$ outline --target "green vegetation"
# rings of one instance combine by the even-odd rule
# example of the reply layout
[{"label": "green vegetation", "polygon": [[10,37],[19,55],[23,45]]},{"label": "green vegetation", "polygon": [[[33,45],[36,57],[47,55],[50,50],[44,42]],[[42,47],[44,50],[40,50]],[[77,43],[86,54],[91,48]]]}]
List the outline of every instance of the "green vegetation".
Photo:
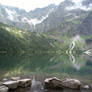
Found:
[{"label": "green vegetation", "polygon": [[29,43],[27,39],[28,33],[26,31],[22,31],[17,29],[13,27],[8,26],[0,23],[0,51],[5,51],[9,54],[13,53],[11,54],[19,53],[25,51],[26,48],[27,50],[28,46]]},{"label": "green vegetation", "polygon": [[54,40],[49,38],[47,34],[41,33],[43,34],[28,31],[24,30],[20,30],[14,27],[8,26],[1,23],[0,24],[0,52],[3,53],[1,52],[5,51],[9,54],[12,54],[21,53],[19,54],[24,53],[29,53],[27,52],[31,53],[30,52],[32,53],[30,54],[39,52],[40,55],[40,52],[51,51],[53,49],[51,43],[53,43]]},{"label": "green vegetation", "polygon": [[[87,63],[84,58],[84,56],[79,56],[79,52],[80,54],[84,49],[86,46],[85,40],[87,39],[91,39],[92,37],[92,36],[86,37],[82,36],[82,39],[79,35],[77,38],[74,48],[71,55],[69,52],[71,44],[76,37],[76,36],[74,37],[69,34],[64,34],[63,36],[58,32],[59,35],[58,35],[54,33],[44,33],[46,32],[40,33],[32,32],[25,30],[20,30],[14,27],[2,24],[1,22],[0,24],[0,61],[0,70],[1,68],[0,74],[2,75],[1,78],[11,76],[15,76],[25,74],[35,75],[35,74],[47,75],[52,76],[56,75],[58,77],[62,76],[63,77],[76,77],[80,79],[81,79],[81,73],[82,75],[91,74],[92,72],[92,70],[90,64],[88,64],[85,68],[86,63]],[[5,53],[5,55],[1,55],[4,53]],[[12,57],[9,57],[9,55],[11,56],[12,54]],[[76,61],[75,62],[75,63],[72,62]],[[80,72],[78,71],[79,69],[80,71]],[[77,58],[74,57],[76,56]],[[85,79],[84,77],[83,79]],[[47,55],[48,54],[50,55]],[[39,71],[39,74],[38,73]]]},{"label": "green vegetation", "polygon": [[[69,47],[72,41],[72,37],[70,35],[66,34],[62,36],[62,34],[61,36],[59,32],[59,35],[54,34],[50,33],[40,33],[32,32],[25,30],[20,30],[14,27],[5,25],[1,23],[0,24],[0,53],[6,52],[8,56],[9,55],[15,54],[17,53],[19,54],[30,53],[30,55],[35,54],[48,53],[67,54],[66,52],[69,50]],[[84,43],[82,43],[79,41],[78,43],[78,40],[75,48],[75,51],[79,50],[81,51],[84,45]]]},{"label": "green vegetation", "polygon": [[[20,56],[14,56],[10,57],[6,56],[0,56],[0,71],[1,69],[0,73],[2,76],[0,78],[2,78],[14,76],[20,76],[25,74],[26,75],[33,76],[38,75],[36,76],[43,78],[41,77],[52,76],[56,76],[62,78],[74,78],[81,79],[85,81],[89,80],[90,77],[90,80],[92,80],[92,69],[91,67],[92,63],[87,61],[85,56],[84,55],[80,55],[76,57],[75,58],[75,63],[74,63],[71,61],[69,56],[67,55],[60,55],[56,54],[52,55],[48,55],[44,54],[46,55],[41,55],[37,56],[37,55],[30,56],[26,55]],[[92,81],[88,81],[90,82],[88,83],[92,82]],[[76,67],[77,65],[78,67],[78,68]],[[85,64],[88,63],[87,65]],[[86,77],[88,78],[85,78]],[[85,79],[87,80],[84,80]]]}]

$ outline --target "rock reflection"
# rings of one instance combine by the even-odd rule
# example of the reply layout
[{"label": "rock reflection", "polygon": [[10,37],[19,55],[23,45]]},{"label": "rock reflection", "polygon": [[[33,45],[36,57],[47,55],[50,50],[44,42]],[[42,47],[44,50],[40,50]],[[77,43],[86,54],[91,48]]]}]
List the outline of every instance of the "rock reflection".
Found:
[{"label": "rock reflection", "polygon": [[83,39],[78,35],[76,36],[72,39],[72,42],[69,47],[69,51],[70,61],[71,61],[74,68],[76,68],[76,70],[80,70],[80,69],[82,65],[81,64],[77,64],[75,58],[73,54],[73,49],[75,48],[77,40],[78,41],[82,42],[80,43],[85,43]]},{"label": "rock reflection", "polygon": [[[82,57],[84,57],[82,55],[77,58],[81,60],[77,60],[76,59],[72,52],[70,53],[69,54],[70,60],[72,64],[72,68],[73,67],[78,71],[79,71],[81,67],[85,66],[86,63],[84,59],[82,60],[81,61]],[[79,62],[78,63],[78,61],[79,61]]]},{"label": "rock reflection", "polygon": [[45,92],[81,92],[81,90],[68,90],[70,89],[64,90],[54,90],[56,89],[52,90],[54,89],[48,89],[50,90],[45,90]]},{"label": "rock reflection", "polygon": [[30,92],[44,92],[44,90],[41,82],[40,81],[36,81],[35,78],[35,76],[32,81],[31,90]]},{"label": "rock reflection", "polygon": [[30,92],[31,88],[32,87],[24,88],[19,88],[21,87],[18,88],[14,90],[9,90],[9,92]]}]

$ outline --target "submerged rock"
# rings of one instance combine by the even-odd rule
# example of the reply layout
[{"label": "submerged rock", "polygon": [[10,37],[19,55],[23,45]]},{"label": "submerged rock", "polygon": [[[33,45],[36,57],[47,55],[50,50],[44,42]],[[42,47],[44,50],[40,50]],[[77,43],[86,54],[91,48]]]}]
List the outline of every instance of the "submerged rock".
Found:
[{"label": "submerged rock", "polygon": [[0,92],[8,92],[8,87],[4,86],[0,86]]},{"label": "submerged rock", "polygon": [[88,90],[92,88],[88,85],[83,85],[82,84],[81,89]]},{"label": "submerged rock", "polygon": [[18,86],[18,81],[8,81],[6,82],[5,82],[2,84],[6,86],[10,89],[16,89]]},{"label": "submerged rock", "polygon": [[5,78],[4,77],[3,81],[7,81],[9,79]]},{"label": "submerged rock", "polygon": [[80,89],[81,85],[81,82],[79,80],[73,79],[69,79],[61,80],[55,77],[53,78],[51,78],[45,79],[44,84],[44,88],[58,88],[65,89],[63,88],[76,89]]},{"label": "submerged rock", "polygon": [[22,87],[26,87],[31,86],[31,79],[21,79],[17,81],[19,82],[18,86]]},{"label": "submerged rock", "polygon": [[89,89],[90,88],[87,84],[86,86],[85,84],[84,89]]}]

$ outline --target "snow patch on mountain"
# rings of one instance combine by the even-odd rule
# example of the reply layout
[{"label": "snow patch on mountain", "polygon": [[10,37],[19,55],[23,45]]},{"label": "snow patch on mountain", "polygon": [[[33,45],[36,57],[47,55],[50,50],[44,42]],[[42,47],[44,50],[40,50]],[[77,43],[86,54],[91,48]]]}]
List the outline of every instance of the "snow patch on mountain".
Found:
[{"label": "snow patch on mountain", "polygon": [[48,17],[50,13],[54,11],[53,7],[52,9],[50,9],[48,13],[47,12],[46,16],[42,16],[42,18],[40,19],[35,18],[31,19],[25,18],[27,17],[22,18],[22,22],[25,22],[30,24],[31,26],[33,23],[34,27],[35,25],[41,23]]},{"label": "snow patch on mountain", "polygon": [[50,9],[48,13],[47,12],[46,16],[42,16],[42,19],[38,20],[39,19],[32,19],[31,22],[35,25],[41,23],[48,17],[50,13],[54,11],[53,7],[52,9]]},{"label": "snow patch on mountain", "polygon": [[12,20],[13,22],[14,20],[14,16],[16,12],[14,11],[12,11],[6,8],[7,9],[5,9],[8,15],[8,19]]},{"label": "snow patch on mountain", "polygon": [[22,22],[29,23],[27,24],[33,25],[31,24],[35,25],[42,22],[42,21],[35,18],[33,19],[29,19],[25,17],[22,19]]},{"label": "snow patch on mountain", "polygon": [[92,9],[92,4],[91,4],[87,7],[85,6],[81,7],[81,9],[87,11],[91,11]]},{"label": "snow patch on mountain", "polygon": [[29,19],[25,17],[22,19],[22,22],[25,22],[30,24],[31,26],[33,23],[34,27],[35,25],[40,23],[44,21],[48,16],[50,14],[46,14],[48,15],[41,17],[43,18],[39,20],[35,18],[33,19]]}]

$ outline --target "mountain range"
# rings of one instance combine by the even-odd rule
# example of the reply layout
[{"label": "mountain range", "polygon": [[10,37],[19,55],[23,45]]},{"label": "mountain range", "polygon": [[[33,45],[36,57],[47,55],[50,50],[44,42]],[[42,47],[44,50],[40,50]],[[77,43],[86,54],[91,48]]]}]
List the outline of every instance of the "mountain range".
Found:
[{"label": "mountain range", "polygon": [[0,22],[2,22],[6,24],[7,24],[20,28],[20,29],[31,30],[31,28],[37,24],[42,22],[46,17],[47,19],[47,14],[51,12],[54,7],[55,9],[55,5],[53,4],[51,5],[50,5],[44,8],[38,8],[33,11],[26,12],[24,9],[22,9],[15,7],[8,6],[2,5],[0,5]]},{"label": "mountain range", "polygon": [[68,34],[71,36],[72,35],[80,34],[81,35],[87,35],[92,34],[92,1],[90,0],[77,0],[80,2],[75,2],[75,0],[65,0],[58,5],[53,4],[49,5],[46,7],[42,8],[38,8],[32,11],[30,11],[28,12],[23,9],[22,9],[15,7],[8,6],[2,5],[0,5],[0,22],[13,26],[14,26],[20,29],[33,31],[36,32],[49,32],[53,34],[57,34],[61,35]]}]

